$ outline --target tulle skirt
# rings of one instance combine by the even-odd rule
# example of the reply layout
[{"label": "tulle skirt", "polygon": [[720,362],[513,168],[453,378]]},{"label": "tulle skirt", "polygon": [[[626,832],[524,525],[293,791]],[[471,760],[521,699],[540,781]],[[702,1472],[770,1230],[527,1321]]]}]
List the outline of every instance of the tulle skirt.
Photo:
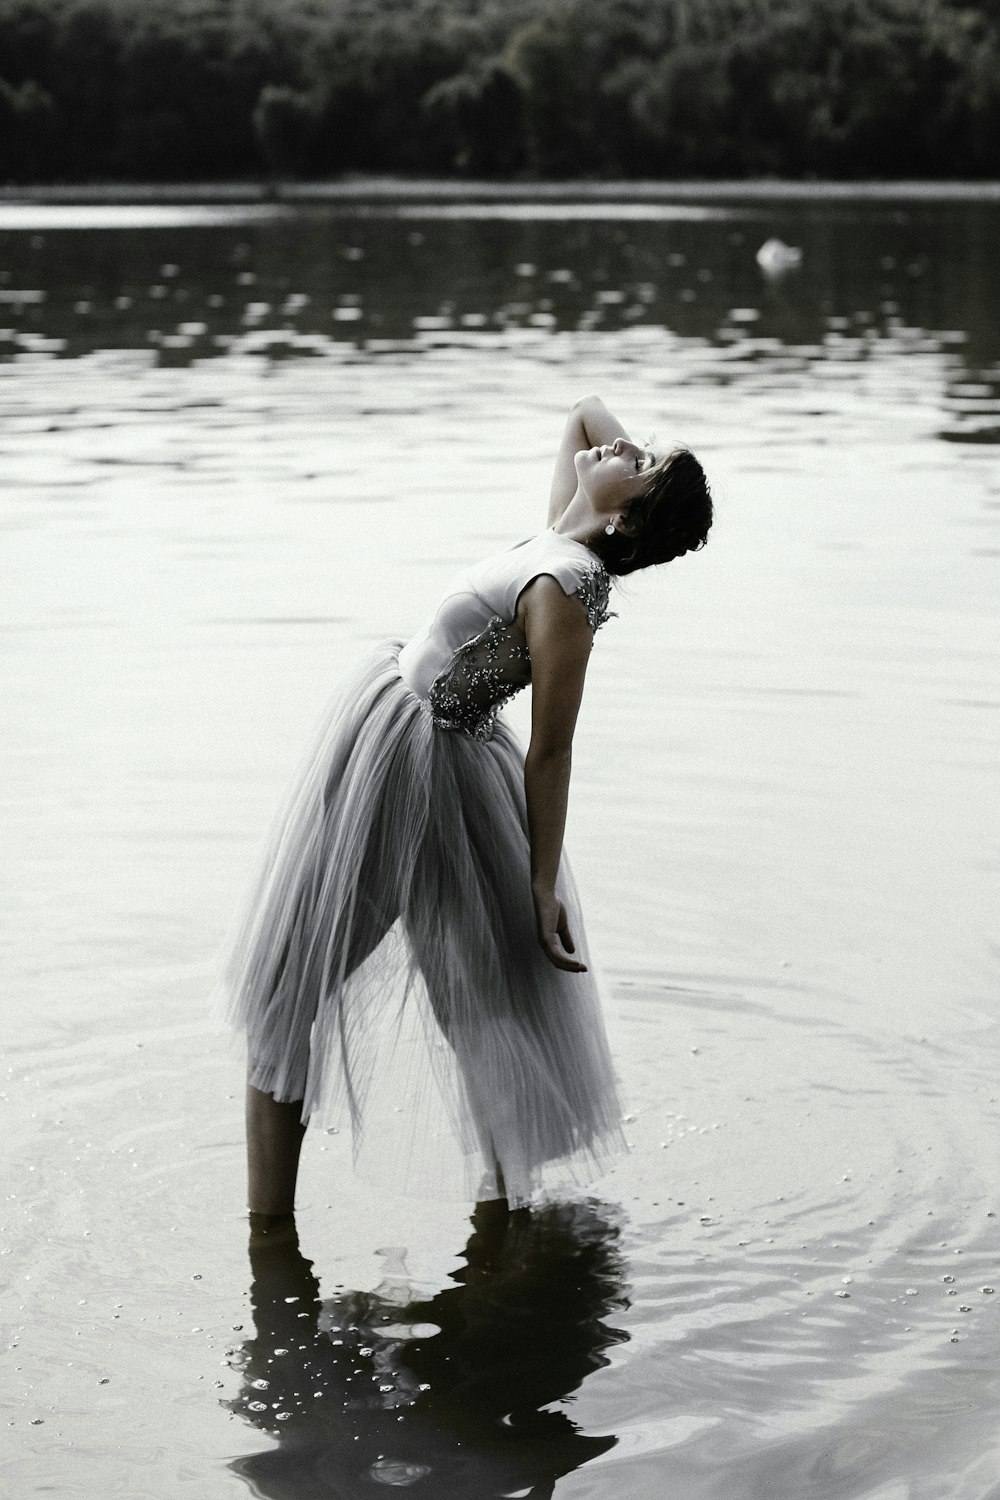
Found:
[{"label": "tulle skirt", "polygon": [[[620,1110],[598,988],[592,973],[568,974],[549,964],[537,941],[532,900],[522,750],[502,719],[487,742],[434,726],[427,706],[401,679],[395,643],[370,655],[340,687],[271,835],[225,963],[223,983],[229,1020],[247,1035],[251,1084],[282,1101],[302,1101],[302,1120],[348,1117],[360,1141],[374,1076],[387,1079],[384,1052],[404,1032],[403,1017],[419,1017],[425,1060],[407,1076],[436,1081],[482,1197],[505,1190],[511,1202],[525,1202],[557,1163],[560,1177],[591,1178],[622,1148]],[[576,893],[564,859],[558,886],[580,957],[589,962]]]}]

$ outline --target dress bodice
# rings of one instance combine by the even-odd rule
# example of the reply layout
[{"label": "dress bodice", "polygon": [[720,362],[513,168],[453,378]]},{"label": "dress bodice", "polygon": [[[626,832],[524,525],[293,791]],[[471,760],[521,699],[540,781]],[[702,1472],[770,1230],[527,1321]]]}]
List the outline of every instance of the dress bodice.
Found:
[{"label": "dress bodice", "polygon": [[581,543],[550,530],[465,570],[452,582],[432,620],[399,653],[399,669],[405,683],[427,702],[437,727],[460,730],[478,739],[489,739],[498,709],[531,680],[531,666],[526,638],[516,619],[518,600],[528,584],[541,575],[553,575],[567,595],[578,598],[594,632],[609,619],[610,576],[597,556]]}]

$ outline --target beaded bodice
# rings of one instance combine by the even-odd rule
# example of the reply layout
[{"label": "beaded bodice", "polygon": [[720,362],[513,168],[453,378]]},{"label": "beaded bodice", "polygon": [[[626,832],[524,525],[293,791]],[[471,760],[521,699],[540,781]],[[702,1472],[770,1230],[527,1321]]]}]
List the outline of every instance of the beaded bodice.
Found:
[{"label": "beaded bodice", "polygon": [[461,731],[478,740],[490,739],[498,710],[531,680],[531,661],[525,634],[516,619],[518,598],[530,581],[546,573],[554,576],[568,595],[579,599],[594,632],[609,619],[610,579],[602,564],[585,546],[553,532],[547,532],[469,570],[455,582],[430,625],[403,649],[399,658],[401,676],[427,704],[436,728]]},{"label": "beaded bodice", "polygon": [[433,682],[428,699],[434,723],[439,728],[462,730],[474,738],[487,739],[491,736],[498,709],[530,681],[530,657],[524,632],[518,624],[505,622],[495,615],[483,631],[456,652],[450,664]]}]

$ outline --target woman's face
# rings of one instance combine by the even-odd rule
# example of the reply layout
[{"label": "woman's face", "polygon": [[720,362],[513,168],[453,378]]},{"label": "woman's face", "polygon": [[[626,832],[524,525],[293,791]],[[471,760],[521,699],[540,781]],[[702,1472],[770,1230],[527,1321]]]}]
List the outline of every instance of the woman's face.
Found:
[{"label": "woman's face", "polygon": [[655,467],[658,460],[651,451],[620,437],[614,443],[579,451],[575,456],[575,463],[580,484],[598,513],[612,515],[645,489],[645,476]]}]

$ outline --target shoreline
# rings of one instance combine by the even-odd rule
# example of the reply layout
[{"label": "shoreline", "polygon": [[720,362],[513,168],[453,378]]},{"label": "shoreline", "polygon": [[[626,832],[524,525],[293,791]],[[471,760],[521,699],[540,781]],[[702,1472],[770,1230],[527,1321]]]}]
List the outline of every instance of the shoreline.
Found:
[{"label": "shoreline", "polygon": [[612,202],[621,200],[655,202],[735,202],[740,200],[787,202],[877,201],[907,203],[1000,202],[1000,181],[870,181],[799,181],[783,179],[625,180],[498,181],[384,176],[357,177],[311,182],[288,182],[269,185],[260,182],[47,184],[0,187],[0,204],[72,204],[283,203],[343,203],[379,201],[452,202]]}]

